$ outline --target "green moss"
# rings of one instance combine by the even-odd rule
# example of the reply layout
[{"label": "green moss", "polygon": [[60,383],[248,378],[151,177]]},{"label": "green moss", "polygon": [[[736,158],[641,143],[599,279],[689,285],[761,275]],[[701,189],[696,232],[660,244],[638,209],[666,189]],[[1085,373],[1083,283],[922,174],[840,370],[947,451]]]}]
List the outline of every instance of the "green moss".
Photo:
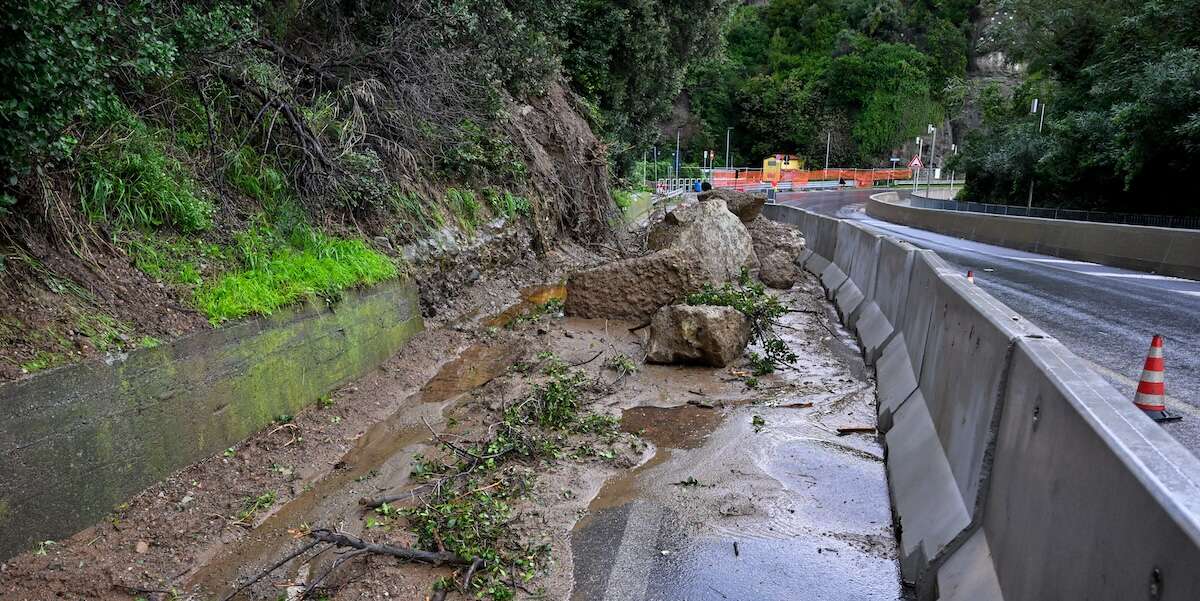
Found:
[{"label": "green moss", "polygon": [[337,239],[310,231],[302,246],[283,246],[272,249],[260,236],[246,236],[241,244],[247,269],[224,275],[215,284],[202,286],[195,296],[196,305],[214,323],[254,314],[270,314],[282,307],[311,295],[337,298],[343,290],[356,286],[375,283],[395,277],[397,273],[395,265],[385,256],[369,248],[362,241]]}]

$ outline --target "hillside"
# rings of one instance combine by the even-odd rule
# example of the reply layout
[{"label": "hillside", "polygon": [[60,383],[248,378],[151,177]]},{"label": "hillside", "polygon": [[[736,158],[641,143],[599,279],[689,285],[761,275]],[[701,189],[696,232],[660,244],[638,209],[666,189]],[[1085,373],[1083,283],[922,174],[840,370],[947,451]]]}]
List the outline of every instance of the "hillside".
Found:
[{"label": "hillside", "polygon": [[[95,3],[28,0],[0,8],[6,27],[0,66],[13,75],[0,89],[0,170],[4,174],[0,208],[0,379],[10,379],[86,357],[140,347],[319,296],[334,304],[343,290],[407,274],[421,281],[424,309],[431,314],[458,282],[475,277],[486,251],[458,252],[490,243],[481,226],[500,218],[540,253],[563,239],[588,243],[609,236],[611,167],[625,139],[663,111],[627,90],[647,87],[664,72],[679,80],[696,43],[659,48],[655,74],[623,61],[630,49],[608,29],[583,28],[604,5],[580,0],[567,6],[542,0],[511,2],[294,2],[254,0],[193,3],[111,0]],[[717,2],[708,20],[696,20],[668,2],[642,2],[609,18],[614,26],[651,23],[696,39],[726,14]]]}]

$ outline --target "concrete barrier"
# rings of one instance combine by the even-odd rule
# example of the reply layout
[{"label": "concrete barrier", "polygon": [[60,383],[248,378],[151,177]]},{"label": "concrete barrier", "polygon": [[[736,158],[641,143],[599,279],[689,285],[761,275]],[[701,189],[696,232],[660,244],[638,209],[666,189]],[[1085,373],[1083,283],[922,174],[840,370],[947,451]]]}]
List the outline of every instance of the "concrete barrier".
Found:
[{"label": "concrete barrier", "polygon": [[0,560],[30,549],[34,542],[64,537],[99,520],[128,497],[186,465],[226,449],[283,414],[294,414],[342,383],[371,371],[401,348],[422,327],[416,285],[397,280],[360,292],[351,292],[333,309],[322,300],[309,306],[198,333],[157,347],[67,366],[0,386]]},{"label": "concrete barrier", "polygon": [[1145,416],[1078,357],[1054,339],[1022,339],[1014,350],[982,530],[988,543],[999,585],[1006,599],[1129,599],[1200,600],[1200,471],[1196,457]]},{"label": "concrete barrier", "polygon": [[[857,317],[865,352],[878,348],[879,428],[885,433],[887,469],[899,534],[902,575],[917,586],[917,599],[977,600],[1104,599],[1200,599],[1200,474],[1200,461],[1165,433],[1067,349],[980,289],[934,254],[885,237],[871,251],[870,235],[861,236],[857,227],[838,227],[834,243],[811,238],[812,247],[839,250],[822,272],[841,303],[852,285],[863,297]],[[881,320],[894,331],[883,343],[871,331]],[[815,235],[832,230],[817,218]],[[824,257],[815,251],[806,266]],[[863,283],[872,267],[871,285]]]},{"label": "concrete barrier", "polygon": [[1200,279],[1200,230],[1192,230],[999,215],[910,207],[894,191],[873,196],[867,203],[867,213],[873,217],[926,230],[996,245],[1065,258],[1193,279]]}]

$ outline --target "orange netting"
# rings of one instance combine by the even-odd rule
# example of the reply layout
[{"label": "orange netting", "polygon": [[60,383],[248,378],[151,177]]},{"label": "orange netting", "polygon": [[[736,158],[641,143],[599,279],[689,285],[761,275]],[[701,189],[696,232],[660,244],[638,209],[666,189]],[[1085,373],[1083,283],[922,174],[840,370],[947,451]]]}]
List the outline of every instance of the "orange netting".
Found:
[{"label": "orange netting", "polygon": [[756,169],[715,169],[712,173],[711,183],[714,187],[731,188],[741,190],[769,185],[778,185],[784,182],[802,186],[813,181],[836,181],[843,180],[848,183],[852,181],[859,187],[871,187],[875,182],[911,178],[912,172],[908,169],[842,169],[801,170],[782,170],[778,181],[764,181],[762,170]]}]

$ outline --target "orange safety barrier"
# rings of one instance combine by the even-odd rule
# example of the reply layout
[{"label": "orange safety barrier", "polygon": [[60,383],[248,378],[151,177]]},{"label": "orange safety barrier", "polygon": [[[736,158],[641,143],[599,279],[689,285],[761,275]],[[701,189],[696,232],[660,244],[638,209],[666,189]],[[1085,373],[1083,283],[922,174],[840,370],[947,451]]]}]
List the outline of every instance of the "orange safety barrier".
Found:
[{"label": "orange safety barrier", "polygon": [[908,169],[861,169],[840,168],[836,169],[802,170],[782,170],[778,181],[763,181],[761,169],[713,169],[711,183],[715,187],[743,190],[770,185],[790,184],[790,187],[802,186],[815,181],[854,181],[856,186],[863,187],[873,186],[875,182],[911,178],[912,172]]}]

